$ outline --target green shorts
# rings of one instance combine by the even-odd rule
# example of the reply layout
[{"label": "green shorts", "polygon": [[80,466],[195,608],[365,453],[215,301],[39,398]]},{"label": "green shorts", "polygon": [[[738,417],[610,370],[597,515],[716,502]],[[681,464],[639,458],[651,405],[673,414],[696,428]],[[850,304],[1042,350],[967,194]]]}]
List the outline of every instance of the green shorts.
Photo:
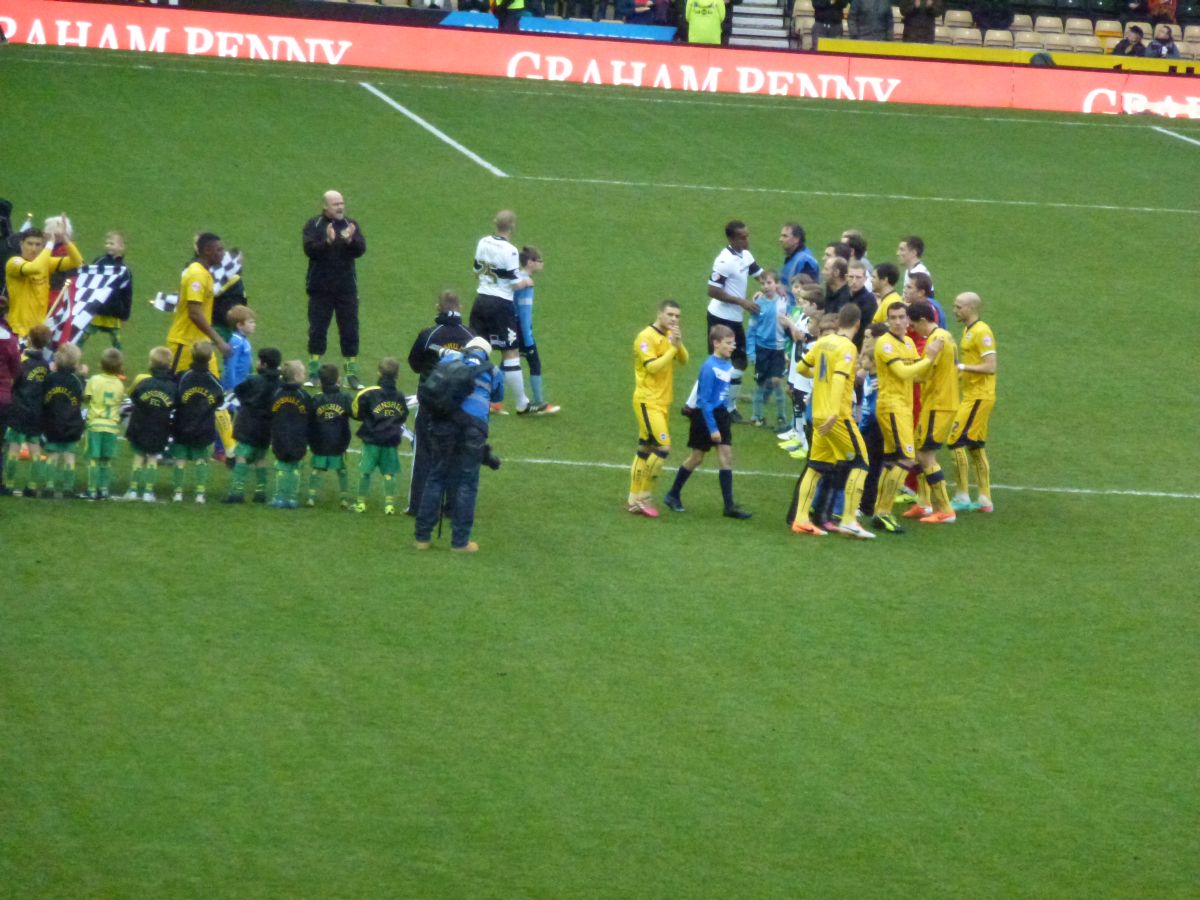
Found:
[{"label": "green shorts", "polygon": [[88,433],[87,459],[92,460],[111,460],[117,456],[117,435],[112,433],[94,431]]},{"label": "green shorts", "polygon": [[377,470],[384,475],[398,475],[401,470],[398,452],[398,448],[364,443],[362,447],[362,454],[360,466],[360,474],[368,475]]},{"label": "green shorts", "polygon": [[314,454],[312,458],[312,469],[325,471],[328,470],[340,471],[346,468],[344,455],[331,456],[319,455]]},{"label": "green shorts", "polygon": [[238,441],[233,454],[237,459],[244,459],[247,464],[254,464],[264,459],[270,447],[257,447]]},{"label": "green shorts", "polygon": [[176,442],[172,444],[170,454],[171,458],[178,461],[207,460],[211,453],[212,445],[208,443],[191,445]]},{"label": "green shorts", "polygon": [[75,453],[78,446],[78,441],[72,442],[45,442],[42,447],[47,454],[54,453]]},{"label": "green shorts", "polygon": [[10,444],[33,444],[40,445],[42,441],[41,435],[36,433],[32,434],[28,434],[22,433],[11,427],[9,427],[5,435],[5,441]]}]

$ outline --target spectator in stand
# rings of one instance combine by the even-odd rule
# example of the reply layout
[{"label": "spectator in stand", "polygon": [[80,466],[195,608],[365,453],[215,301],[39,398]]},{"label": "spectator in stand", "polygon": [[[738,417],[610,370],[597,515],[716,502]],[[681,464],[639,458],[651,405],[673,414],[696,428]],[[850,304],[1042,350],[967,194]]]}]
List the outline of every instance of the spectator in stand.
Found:
[{"label": "spectator in stand", "polygon": [[850,36],[856,40],[891,41],[893,34],[893,17],[891,0],[852,0],[850,5],[849,20]]},{"label": "spectator in stand", "polygon": [[982,31],[993,30],[1008,30],[1015,19],[1010,0],[975,0],[971,6],[971,10],[976,27]]},{"label": "spectator in stand", "polygon": [[935,38],[935,28],[945,9],[944,0],[900,0],[899,6],[904,24],[902,38],[906,42],[933,43]]},{"label": "spectator in stand", "polygon": [[726,12],[724,0],[687,0],[685,11],[687,26],[687,42],[694,44],[704,44],[717,45],[721,43],[722,25]]},{"label": "spectator in stand", "polygon": [[813,32],[814,40],[823,37],[839,38],[843,36],[843,19],[848,0],[813,0],[814,17]]},{"label": "spectator in stand", "polygon": [[1113,55],[1123,56],[1142,57],[1146,56],[1146,47],[1143,41],[1144,33],[1138,25],[1129,25],[1126,29],[1124,37],[1112,50]]},{"label": "spectator in stand", "polygon": [[1174,40],[1172,26],[1164,22],[1155,26],[1154,38],[1149,45],[1145,55],[1150,58],[1164,58],[1177,59],[1181,57],[1180,51]]}]

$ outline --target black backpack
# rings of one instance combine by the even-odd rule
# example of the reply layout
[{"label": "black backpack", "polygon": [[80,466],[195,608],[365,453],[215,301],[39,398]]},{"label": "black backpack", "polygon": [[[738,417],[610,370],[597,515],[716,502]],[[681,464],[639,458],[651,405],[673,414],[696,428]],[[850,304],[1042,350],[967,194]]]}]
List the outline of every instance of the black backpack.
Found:
[{"label": "black backpack", "polygon": [[472,392],[476,378],[492,369],[491,362],[484,362],[478,365],[468,365],[462,358],[439,362],[418,387],[417,396],[420,406],[438,418],[447,418],[460,409],[463,402]]}]

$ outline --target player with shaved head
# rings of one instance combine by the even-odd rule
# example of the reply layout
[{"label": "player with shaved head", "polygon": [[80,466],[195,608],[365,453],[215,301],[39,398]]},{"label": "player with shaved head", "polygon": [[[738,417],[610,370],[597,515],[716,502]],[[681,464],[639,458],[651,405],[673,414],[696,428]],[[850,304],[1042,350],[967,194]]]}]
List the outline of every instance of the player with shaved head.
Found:
[{"label": "player with shaved head", "polygon": [[332,319],[336,316],[347,386],[357,391],[363,386],[357,376],[357,358],[359,347],[358,293],[355,261],[366,252],[365,238],[356,221],[346,216],[346,205],[343,195],[334,189],[323,194],[321,214],[306,223],[303,230],[303,248],[308,260],[306,287],[308,295],[308,377],[305,387],[319,385],[318,371],[327,345],[327,334]]}]

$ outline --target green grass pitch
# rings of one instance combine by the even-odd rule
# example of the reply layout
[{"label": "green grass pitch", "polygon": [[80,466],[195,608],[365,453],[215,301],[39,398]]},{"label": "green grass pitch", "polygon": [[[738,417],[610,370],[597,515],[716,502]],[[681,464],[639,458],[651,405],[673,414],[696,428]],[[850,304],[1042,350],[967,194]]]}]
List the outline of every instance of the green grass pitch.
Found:
[{"label": "green grass pitch", "polygon": [[[302,224],[328,187],[343,190],[370,243],[360,267],[366,369],[383,355],[404,355],[444,287],[472,295],[471,251],[499,207],[518,210],[518,241],[540,244],[548,264],[537,288],[537,332],[556,419],[494,421],[501,471],[483,473],[475,558],[412,551],[411,520],[319,510],[287,514],[258,508],[0,502],[0,895],[18,897],[743,897],[747,898],[1190,897],[1200,882],[1197,745],[1200,645],[1193,574],[1197,403],[1190,275],[1200,214],[1199,150],[1150,126],[1200,138],[1195,123],[834,104],[8,47],[0,48],[1,193],[40,217],[68,210],[85,256],[99,254],[105,228],[125,229],[138,297],[125,339],[131,375],[168,328],[146,299],[174,287],[195,231],[210,228],[246,251],[248,292],[260,318],[255,344],[304,355]],[[923,234],[942,300],[977,289],[1000,344],[1000,393],[991,445],[997,514],[867,544],[795,539],[781,523],[795,468],[764,430],[736,431],[737,493],[754,520],[724,521],[712,474],[692,479],[686,514],[647,522],[622,510],[633,443],[631,341],[664,295],[679,298],[694,362],[675,385],[683,394],[702,357],[704,283],[728,218],[747,220],[757,258],[777,265],[779,224],[802,220],[816,249],[851,226],[866,233],[873,261],[890,259],[902,234]],[[366,80],[512,177],[499,178],[442,143],[368,92]]]}]

